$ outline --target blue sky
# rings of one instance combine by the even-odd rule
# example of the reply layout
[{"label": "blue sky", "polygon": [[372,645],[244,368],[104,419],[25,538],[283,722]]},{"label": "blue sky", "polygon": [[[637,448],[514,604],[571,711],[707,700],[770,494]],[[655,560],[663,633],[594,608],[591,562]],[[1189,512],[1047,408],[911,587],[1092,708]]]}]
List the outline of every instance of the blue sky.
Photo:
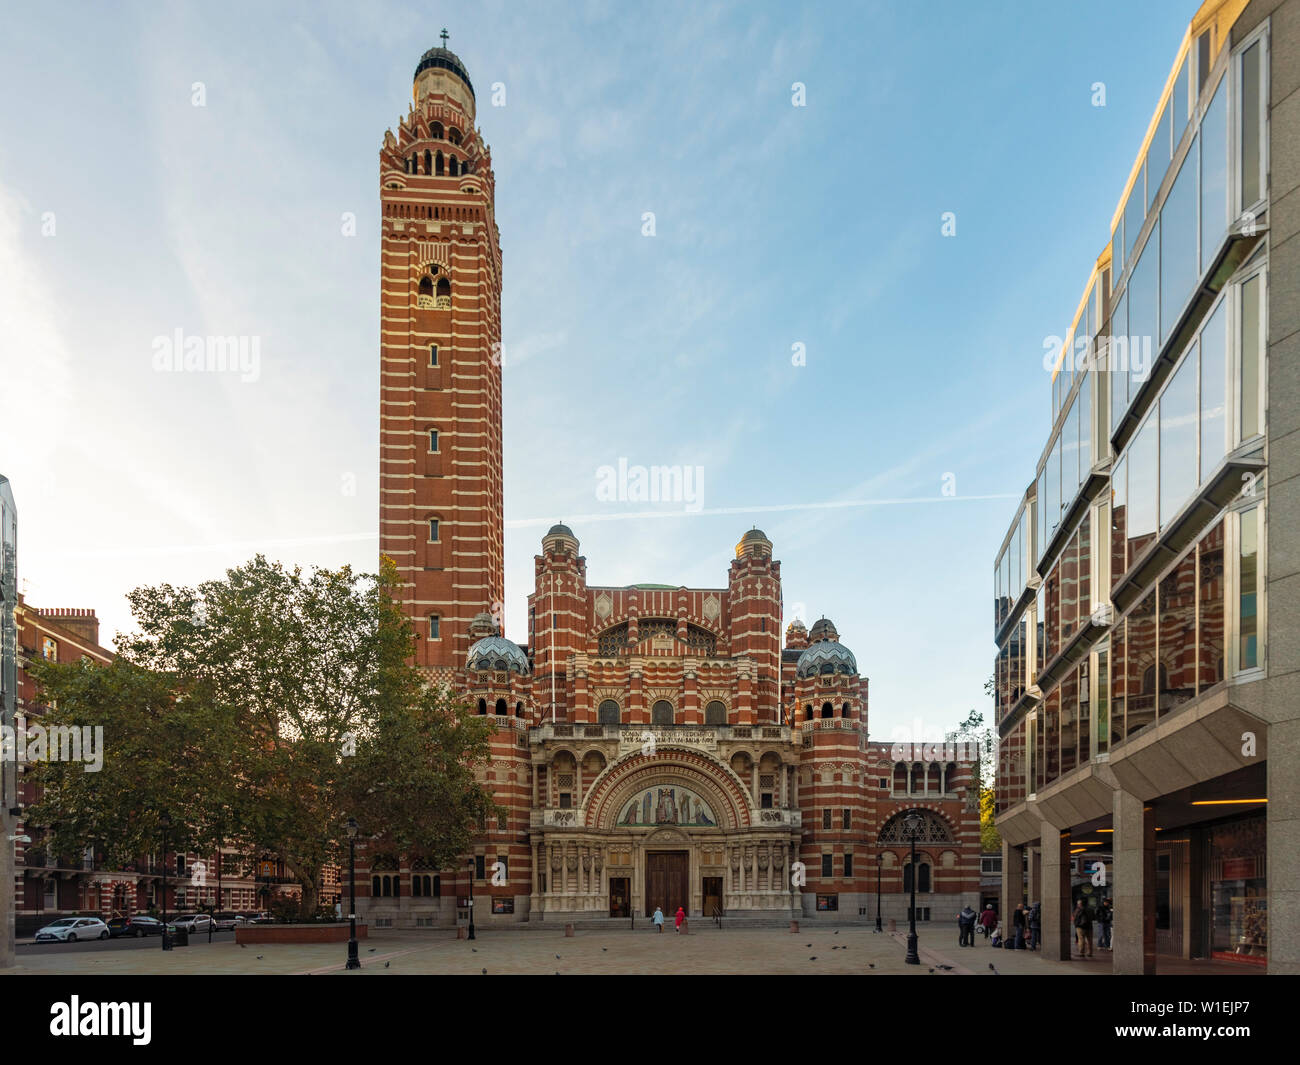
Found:
[{"label": "blue sky", "polygon": [[[0,58],[0,471],[11,477],[20,515],[19,571],[34,604],[96,607],[106,640],[131,622],[123,594],[139,584],[207,580],[259,550],[289,562],[374,568],[377,548],[378,146],[408,105],[413,68],[445,24],[478,92],[478,123],[493,151],[504,265],[507,634],[523,640],[533,555],[548,524],[566,519],[580,537],[591,583],[723,584],[736,541],[752,524],[766,530],[782,563],[787,616],[832,617],[870,682],[873,739],[918,721],[932,731],[988,706],[993,558],[1050,428],[1050,380],[1041,367],[1044,336],[1065,335],[1195,2],[1079,4],[415,4],[31,5],[8,12]],[[259,337],[259,377],[154,371],[153,338],[175,331]],[[703,466],[703,510],[598,500],[597,469],[628,464]],[[944,211],[956,213],[956,236],[941,235]],[[805,84],[806,106],[792,107],[792,83]],[[1106,107],[1093,107],[1093,83],[1105,83]],[[491,106],[492,84],[505,85],[505,106]]]}]

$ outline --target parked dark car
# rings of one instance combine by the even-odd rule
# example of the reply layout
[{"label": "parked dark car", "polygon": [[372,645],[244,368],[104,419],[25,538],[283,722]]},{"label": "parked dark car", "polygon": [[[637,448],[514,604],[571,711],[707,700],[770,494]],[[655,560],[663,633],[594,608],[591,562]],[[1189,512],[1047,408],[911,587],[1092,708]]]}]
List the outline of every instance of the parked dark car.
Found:
[{"label": "parked dark car", "polygon": [[162,921],[146,915],[134,915],[129,917],[116,917],[108,920],[108,928],[111,937],[116,938],[126,936],[138,938],[149,935],[161,935],[163,928]]}]

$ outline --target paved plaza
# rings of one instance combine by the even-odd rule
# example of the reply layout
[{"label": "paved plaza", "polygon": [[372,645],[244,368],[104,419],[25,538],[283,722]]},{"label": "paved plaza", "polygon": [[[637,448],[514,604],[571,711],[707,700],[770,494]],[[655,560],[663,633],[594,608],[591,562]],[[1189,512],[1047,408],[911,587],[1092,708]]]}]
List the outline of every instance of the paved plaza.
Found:
[{"label": "paved plaza", "polygon": [[[805,926],[796,934],[784,929],[720,929],[708,923],[685,936],[648,929],[581,931],[566,939],[562,929],[482,930],[475,941],[459,940],[448,930],[377,932],[360,941],[362,975],[454,974],[458,975],[566,975],[671,974],[729,975],[742,974],[992,975],[990,963],[1002,974],[1106,974],[1111,969],[1107,952],[1087,961],[1051,962],[1031,952],[992,949],[981,936],[974,948],[958,948],[956,925],[927,925],[920,936],[921,966],[905,966],[905,932],[876,934],[870,926]],[[12,973],[110,975],[149,974],[333,974],[344,970],[346,944],[239,946],[230,942],[198,943],[171,951],[130,949],[77,952],[22,952]]]}]

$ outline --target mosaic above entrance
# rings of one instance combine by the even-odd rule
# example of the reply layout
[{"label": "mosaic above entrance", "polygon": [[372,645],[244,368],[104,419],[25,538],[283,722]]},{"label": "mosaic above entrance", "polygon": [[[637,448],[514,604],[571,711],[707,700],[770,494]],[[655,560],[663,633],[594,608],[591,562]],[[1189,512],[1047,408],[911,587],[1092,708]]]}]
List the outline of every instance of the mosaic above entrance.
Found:
[{"label": "mosaic above entrance", "polygon": [[717,819],[708,804],[695,793],[679,786],[648,788],[627,802],[616,821],[619,826],[641,826],[674,825],[689,827],[716,827]]}]

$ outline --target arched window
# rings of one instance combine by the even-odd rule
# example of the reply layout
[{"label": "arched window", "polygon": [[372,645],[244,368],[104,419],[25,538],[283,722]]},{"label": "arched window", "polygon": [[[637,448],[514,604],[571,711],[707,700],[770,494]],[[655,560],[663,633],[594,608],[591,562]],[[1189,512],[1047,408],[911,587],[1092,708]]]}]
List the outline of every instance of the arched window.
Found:
[{"label": "arched window", "polygon": [[517,702],[516,708],[516,712],[515,716],[518,718],[524,718],[524,705],[521,700],[520,702]]},{"label": "arched window", "polygon": [[442,124],[439,122],[434,122],[430,129],[430,136],[435,139],[444,139],[444,132]]},{"label": "arched window", "polygon": [[433,279],[426,275],[419,282],[417,298],[417,307],[424,309],[431,309],[436,306],[434,284]]},{"label": "arched window", "polygon": [[462,143],[462,135],[460,130],[455,127],[450,127],[448,137],[452,144],[459,145]]},{"label": "arched window", "polygon": [[432,279],[428,276],[424,276],[419,283],[419,295],[426,296],[432,297],[434,294],[433,284]]},{"label": "arched window", "polygon": [[844,718],[850,718],[850,703],[846,703],[842,705],[841,716]]},{"label": "arched window", "polygon": [[665,700],[661,700],[654,703],[652,710],[652,724],[657,725],[672,725],[674,722],[674,711],[671,703]]},{"label": "arched window", "polygon": [[834,710],[833,706],[830,702],[826,702],[822,705],[821,712],[821,717],[824,719],[828,719],[834,717]]},{"label": "arched window", "polygon": [[613,700],[605,700],[600,703],[598,710],[598,720],[600,724],[611,724],[616,725],[620,723],[620,709],[618,703]]},{"label": "arched window", "polygon": [[727,717],[725,705],[721,701],[713,700],[708,703],[705,708],[705,724],[718,726],[725,725]]},{"label": "arched window", "polygon": [[498,716],[506,716],[508,713],[508,704],[504,698],[498,698],[495,707],[495,714]]},{"label": "arched window", "polygon": [[478,702],[478,715],[486,715],[487,711],[487,704],[485,699],[480,698]]},{"label": "arched window", "polygon": [[430,150],[426,150],[424,154],[424,173],[427,175],[431,173],[431,162],[432,158]]},{"label": "arched window", "polygon": [[[925,862],[918,862],[916,876],[916,892],[921,893],[931,892],[931,866]],[[912,890],[912,881],[913,869],[909,861],[903,865],[903,890],[906,894]]]},{"label": "arched window", "polygon": [[807,704],[805,708],[805,720],[812,720],[814,717],[814,710],[811,704]]},{"label": "arched window", "polygon": [[448,279],[444,277],[438,280],[436,288],[436,304],[438,309],[450,309],[451,305],[451,288]]},{"label": "arched window", "polygon": [[471,174],[472,172],[471,160],[466,159],[462,164],[461,171],[462,176]]},{"label": "arched window", "polygon": [[450,155],[448,163],[448,174],[453,177],[459,176],[458,163],[457,157],[454,155]]},{"label": "arched window", "polygon": [[382,893],[382,882],[381,877],[377,875],[372,875],[372,897],[381,897]]},{"label": "arched window", "polygon": [[444,173],[444,158],[442,152],[437,151],[434,158],[435,166],[434,172],[435,176],[442,176]]}]

